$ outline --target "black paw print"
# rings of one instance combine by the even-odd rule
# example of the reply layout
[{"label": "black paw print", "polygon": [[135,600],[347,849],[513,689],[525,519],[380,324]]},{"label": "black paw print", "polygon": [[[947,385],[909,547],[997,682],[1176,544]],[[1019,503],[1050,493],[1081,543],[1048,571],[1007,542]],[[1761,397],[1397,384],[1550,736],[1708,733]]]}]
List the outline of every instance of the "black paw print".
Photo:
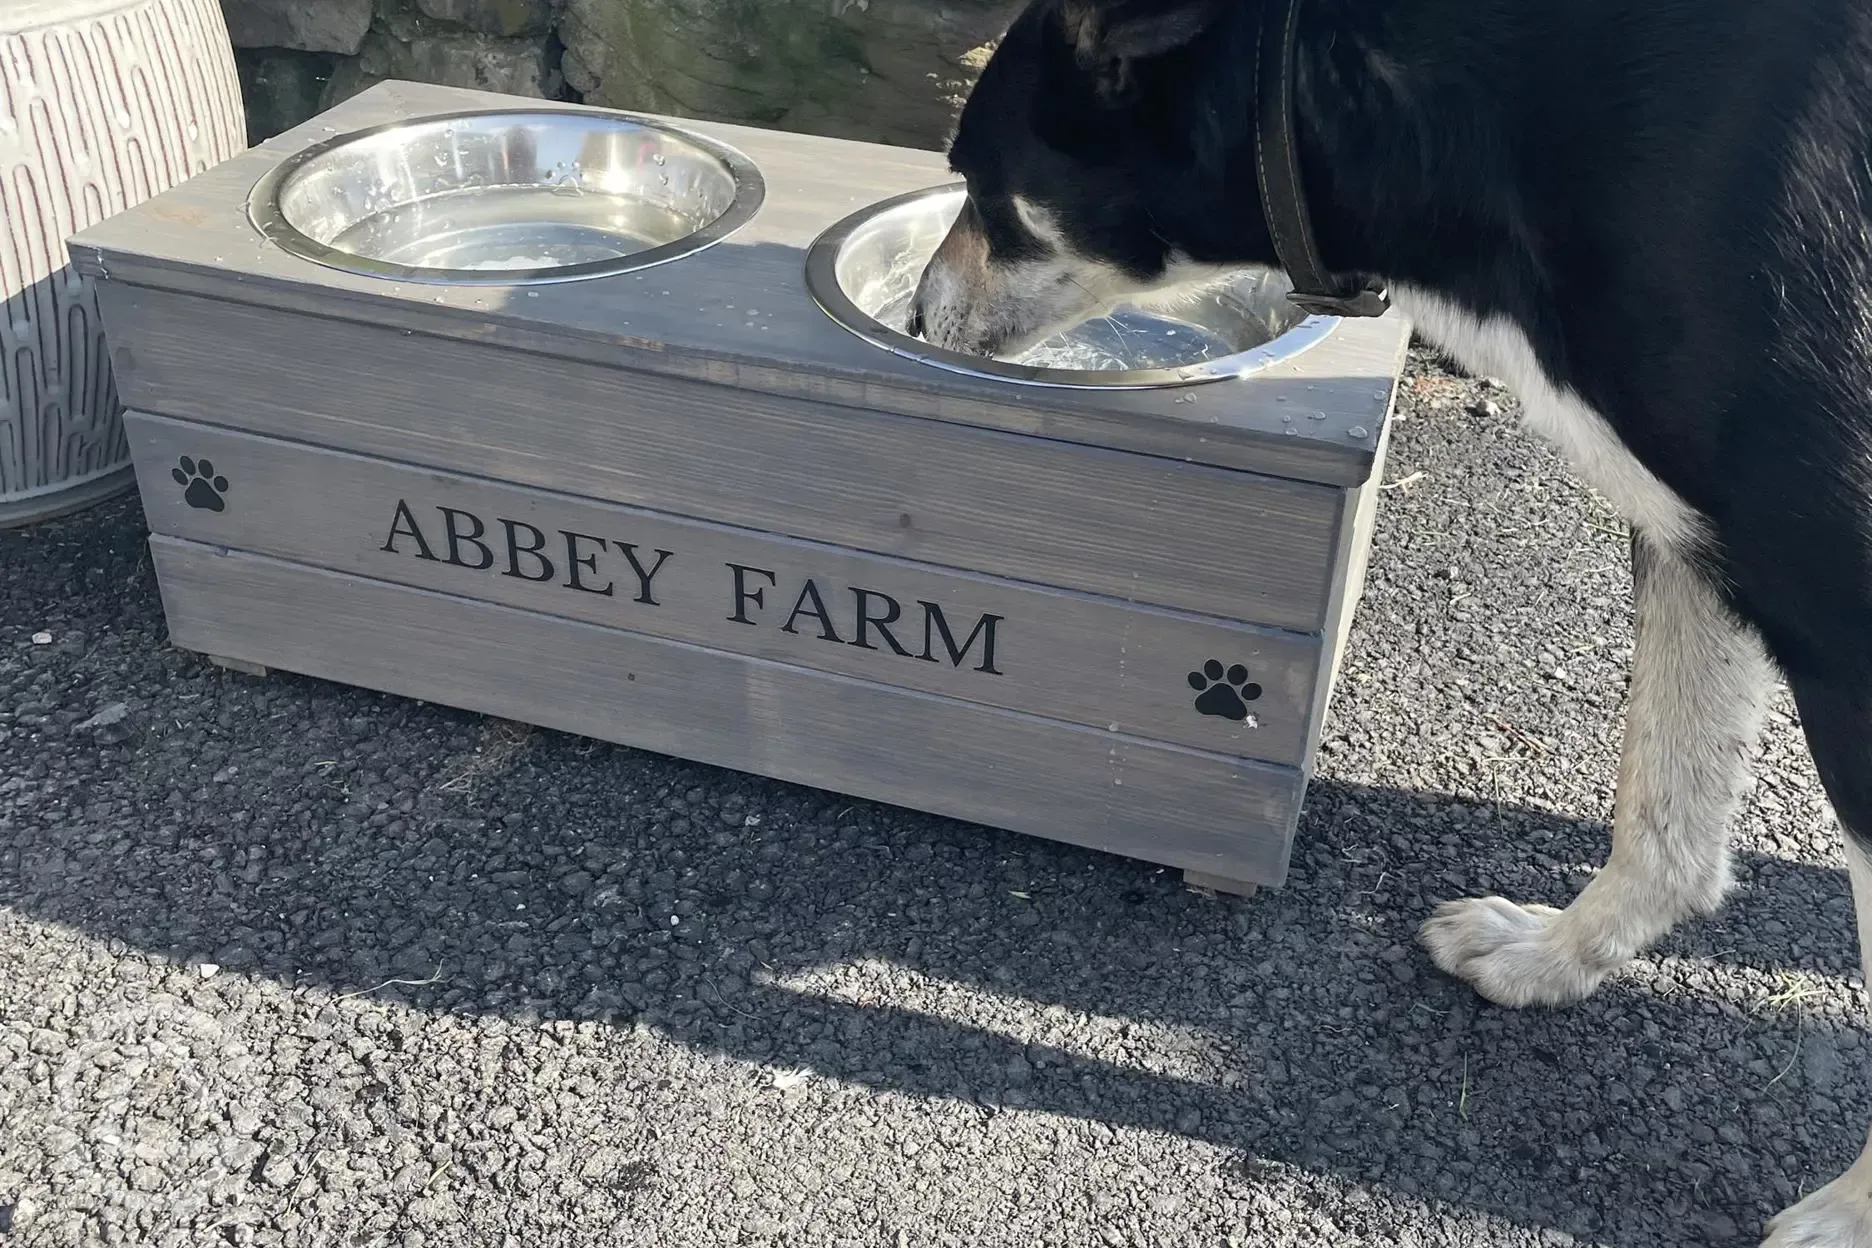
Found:
[{"label": "black paw print", "polygon": [[1211,658],[1201,670],[1189,672],[1188,683],[1198,693],[1194,708],[1204,715],[1220,717],[1239,722],[1246,721],[1249,715],[1248,704],[1258,699],[1263,691],[1259,684],[1250,682],[1248,669],[1242,663],[1226,667],[1219,661]]},{"label": "black paw print", "polygon": [[226,505],[224,496],[230,485],[225,477],[215,475],[211,462],[205,459],[198,462],[185,455],[180,458],[178,467],[172,470],[172,475],[178,484],[185,487],[184,500],[190,507],[218,512],[225,510]]}]

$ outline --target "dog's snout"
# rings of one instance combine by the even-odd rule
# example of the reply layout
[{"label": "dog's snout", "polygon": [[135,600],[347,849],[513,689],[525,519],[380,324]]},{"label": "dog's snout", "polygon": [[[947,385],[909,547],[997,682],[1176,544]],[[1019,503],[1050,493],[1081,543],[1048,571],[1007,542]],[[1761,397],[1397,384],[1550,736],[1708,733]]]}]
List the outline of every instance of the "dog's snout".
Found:
[{"label": "dog's snout", "polygon": [[927,289],[927,274],[920,279],[909,308],[905,329],[910,336],[921,338],[925,336],[926,317],[925,312],[925,305]]},{"label": "dog's snout", "polygon": [[919,276],[904,326],[909,334],[939,346],[955,349],[964,348],[960,331],[976,314],[976,305],[988,287],[988,245],[973,204],[966,201]]}]

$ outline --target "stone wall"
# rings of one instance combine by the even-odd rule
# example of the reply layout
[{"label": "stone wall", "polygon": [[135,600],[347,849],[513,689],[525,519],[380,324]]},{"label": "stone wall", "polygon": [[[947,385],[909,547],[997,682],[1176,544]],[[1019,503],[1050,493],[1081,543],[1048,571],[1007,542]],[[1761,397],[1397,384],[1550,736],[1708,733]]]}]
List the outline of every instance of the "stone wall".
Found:
[{"label": "stone wall", "polygon": [[1018,0],[222,0],[241,69],[251,141],[259,142],[386,78],[411,79],[703,119],[721,120],[933,149],[943,146],[961,101]]}]

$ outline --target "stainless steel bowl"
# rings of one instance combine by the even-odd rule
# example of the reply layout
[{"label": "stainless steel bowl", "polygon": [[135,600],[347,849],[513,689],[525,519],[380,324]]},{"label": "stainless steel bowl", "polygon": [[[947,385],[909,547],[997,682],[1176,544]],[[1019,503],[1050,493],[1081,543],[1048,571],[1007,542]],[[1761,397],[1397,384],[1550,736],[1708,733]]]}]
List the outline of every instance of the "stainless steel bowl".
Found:
[{"label": "stainless steel bowl", "polygon": [[288,252],[331,267],[388,279],[478,285],[569,281],[641,269],[694,253],[729,235],[752,217],[764,197],[764,183],[752,162],[726,145],[658,123],[622,114],[542,108],[536,110],[458,113],[404,121],[336,137],[298,153],[263,177],[250,195],[249,214],[263,234]]},{"label": "stainless steel bowl", "polygon": [[1292,357],[1323,339],[1339,323],[1336,317],[1306,315],[1285,298],[1291,287],[1283,275],[1248,270],[1165,311],[1125,305],[1106,316],[1088,320],[1010,359],[986,359],[936,347],[904,332],[909,306],[921,274],[963,204],[965,189],[955,185],[928,189],[880,201],[837,223],[817,239],[807,254],[806,281],[815,301],[839,324],[862,339],[893,353],[961,373],[1030,385],[1107,389],[1170,387],[1236,378]]}]

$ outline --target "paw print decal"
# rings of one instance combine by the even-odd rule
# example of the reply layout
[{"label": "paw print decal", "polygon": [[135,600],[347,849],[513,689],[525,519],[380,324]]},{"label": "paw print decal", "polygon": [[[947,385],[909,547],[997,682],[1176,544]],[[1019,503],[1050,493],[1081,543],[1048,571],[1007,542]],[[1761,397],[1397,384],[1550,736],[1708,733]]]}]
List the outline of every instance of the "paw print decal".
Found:
[{"label": "paw print decal", "polygon": [[1222,662],[1210,658],[1200,670],[1189,672],[1188,679],[1191,688],[1198,692],[1193,705],[1200,714],[1242,722],[1249,718],[1248,704],[1260,698],[1263,691],[1260,685],[1249,680],[1250,673],[1244,664],[1235,664],[1225,668]]},{"label": "paw print decal", "polygon": [[185,488],[184,500],[190,507],[218,512],[225,510],[225,495],[230,486],[226,478],[215,474],[211,462],[204,459],[198,462],[185,455],[180,458],[178,467],[171,471],[176,482]]}]

